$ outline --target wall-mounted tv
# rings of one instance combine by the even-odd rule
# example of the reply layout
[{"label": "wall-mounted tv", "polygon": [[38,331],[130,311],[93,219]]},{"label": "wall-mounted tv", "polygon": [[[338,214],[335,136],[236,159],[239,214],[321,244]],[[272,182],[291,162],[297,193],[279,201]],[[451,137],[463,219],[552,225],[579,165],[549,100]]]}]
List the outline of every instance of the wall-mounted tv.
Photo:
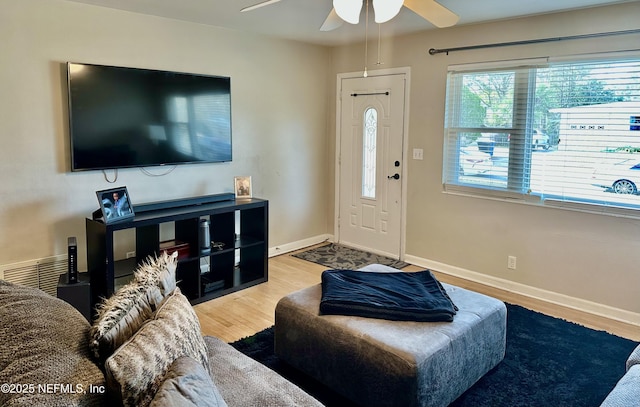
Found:
[{"label": "wall-mounted tv", "polygon": [[133,68],[74,63],[68,62],[67,66],[71,160],[71,171],[92,170],[197,163],[227,162],[232,160],[230,77],[203,75]]}]

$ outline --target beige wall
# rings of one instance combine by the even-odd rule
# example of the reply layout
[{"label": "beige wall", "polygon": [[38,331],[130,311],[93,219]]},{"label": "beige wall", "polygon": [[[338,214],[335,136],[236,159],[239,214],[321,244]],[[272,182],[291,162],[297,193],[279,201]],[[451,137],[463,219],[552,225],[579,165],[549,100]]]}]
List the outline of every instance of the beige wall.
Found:
[{"label": "beige wall", "polygon": [[[406,253],[409,259],[451,273],[465,276],[509,289],[632,320],[640,324],[640,271],[640,221],[507,202],[444,194],[441,179],[443,140],[445,84],[448,64],[454,64],[556,55],[599,52],[640,48],[640,35],[627,35],[596,39],[488,49],[430,56],[429,49],[623,30],[638,29],[639,2],[619,6],[478,25],[454,27],[383,41],[382,56],[384,68],[411,67],[409,149],[422,148],[426,152],[424,161],[407,159],[408,171]],[[364,45],[336,48],[333,52],[333,74],[362,70]],[[507,270],[507,255],[517,256],[517,271]],[[373,71],[377,56],[369,52],[369,69]],[[335,105],[329,111],[335,124]]]},{"label": "beige wall", "polygon": [[[66,236],[75,235],[79,238],[81,268],[85,262],[84,219],[97,207],[96,190],[126,185],[135,203],[227,192],[231,192],[235,175],[253,176],[254,196],[270,199],[270,247],[326,233],[327,202],[325,197],[329,187],[325,178],[329,160],[327,156],[327,95],[330,52],[327,48],[277,40],[196,24],[56,0],[2,0],[0,7],[0,265],[66,253]],[[116,184],[108,184],[100,171],[70,173],[69,166],[65,71],[65,61],[127,66],[230,76],[232,81],[233,163],[178,166],[172,173],[159,177],[149,177],[137,169],[120,170]],[[148,170],[156,174],[166,173],[166,169],[156,167]]]},{"label": "beige wall", "polygon": [[[111,187],[100,172],[69,173],[68,140],[63,62],[74,61],[232,76],[234,159],[233,163],[180,166],[163,177],[150,177],[135,169],[121,170],[115,185],[126,185],[135,203],[231,191],[233,175],[252,175],[255,195],[270,200],[270,246],[288,245],[333,231],[335,124],[335,75],[362,70],[363,44],[329,49],[200,25],[57,0],[4,0],[0,5],[0,235],[0,265],[64,253],[67,235],[80,237],[81,267],[84,260],[84,220],[98,205],[93,191]],[[424,161],[408,160],[406,257],[426,266],[614,316],[640,322],[640,274],[636,271],[640,250],[640,221],[443,194],[441,185],[442,143],[446,68],[448,64],[638,48],[639,35],[501,48],[428,56],[427,49],[638,28],[639,2],[619,6],[481,25],[455,27],[382,41],[382,68],[411,67],[409,148],[424,148]],[[507,255],[518,257],[518,270],[506,271]],[[370,51],[370,71],[378,56]],[[165,173],[157,167],[150,172]]]}]

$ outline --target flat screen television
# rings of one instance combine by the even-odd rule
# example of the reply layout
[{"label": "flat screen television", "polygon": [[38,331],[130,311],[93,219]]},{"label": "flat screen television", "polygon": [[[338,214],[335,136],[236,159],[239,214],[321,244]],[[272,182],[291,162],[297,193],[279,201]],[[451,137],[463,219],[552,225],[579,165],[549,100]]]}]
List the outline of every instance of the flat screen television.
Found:
[{"label": "flat screen television", "polygon": [[208,163],[232,161],[230,77],[212,76],[144,69],[74,63],[68,62],[67,67],[69,111],[69,127],[72,171],[127,168],[194,163]]}]

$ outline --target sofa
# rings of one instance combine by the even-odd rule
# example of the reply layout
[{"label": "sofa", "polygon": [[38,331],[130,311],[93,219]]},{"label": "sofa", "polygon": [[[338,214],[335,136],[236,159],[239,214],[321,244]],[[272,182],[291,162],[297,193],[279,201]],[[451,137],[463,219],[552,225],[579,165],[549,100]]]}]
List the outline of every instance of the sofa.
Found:
[{"label": "sofa", "polygon": [[176,256],[163,255],[146,260],[136,271],[132,280],[98,306],[95,320],[92,325],[72,306],[39,290],[0,280],[0,406],[153,406],[322,406],[319,402],[273,371],[244,355],[223,341],[211,336],[202,336],[197,316],[175,281]]},{"label": "sofa", "polygon": [[618,382],[612,391],[610,392],[601,405],[601,407],[623,407],[640,405],[640,344],[631,353],[626,362],[626,373]]}]

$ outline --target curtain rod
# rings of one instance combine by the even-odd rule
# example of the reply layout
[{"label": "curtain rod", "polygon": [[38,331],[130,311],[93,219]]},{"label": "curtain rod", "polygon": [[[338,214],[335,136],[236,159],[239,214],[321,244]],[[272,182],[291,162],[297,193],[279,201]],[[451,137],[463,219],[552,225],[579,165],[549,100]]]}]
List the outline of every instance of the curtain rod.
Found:
[{"label": "curtain rod", "polygon": [[438,49],[432,48],[428,51],[430,55],[434,55],[442,53],[450,54],[448,52],[472,50],[477,49],[499,47],[519,45],[526,45],[530,44],[550,42],[568,40],[585,39],[609,36],[640,33],[640,29],[632,29],[634,30],[629,30],[609,32],[589,34],[569,36],[538,39],[509,42],[477,45],[459,47]]}]

